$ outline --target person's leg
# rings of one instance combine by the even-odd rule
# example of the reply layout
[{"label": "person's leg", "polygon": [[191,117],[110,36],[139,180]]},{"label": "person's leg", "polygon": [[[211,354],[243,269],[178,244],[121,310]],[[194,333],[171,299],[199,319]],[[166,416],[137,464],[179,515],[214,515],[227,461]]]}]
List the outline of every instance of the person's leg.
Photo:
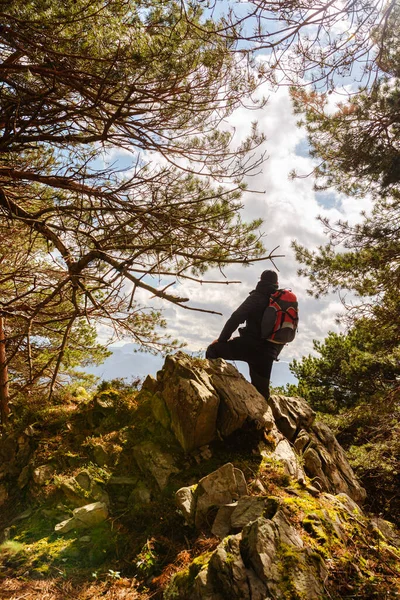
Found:
[{"label": "person's leg", "polygon": [[259,362],[255,363],[249,363],[249,370],[251,382],[254,386],[264,397],[267,401],[269,398],[270,392],[269,388],[270,384],[270,379],[273,362],[273,359],[269,357],[266,357],[261,365]]},{"label": "person's leg", "polygon": [[209,346],[206,351],[206,358],[211,359],[222,358],[228,360],[240,360],[248,363],[251,382],[267,401],[269,397],[269,390],[270,378],[273,362],[273,358],[267,354],[265,345],[260,346],[253,341],[242,337],[237,337],[225,342],[218,342]]},{"label": "person's leg", "polygon": [[237,337],[225,342],[217,342],[208,346],[205,357],[208,359],[222,358],[228,360],[237,360],[248,361],[249,355],[248,343],[241,337]]}]

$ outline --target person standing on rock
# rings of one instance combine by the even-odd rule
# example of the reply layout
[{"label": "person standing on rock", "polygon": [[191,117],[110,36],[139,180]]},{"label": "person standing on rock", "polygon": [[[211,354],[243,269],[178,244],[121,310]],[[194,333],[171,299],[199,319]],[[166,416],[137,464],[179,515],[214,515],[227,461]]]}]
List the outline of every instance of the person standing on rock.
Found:
[{"label": "person standing on rock", "polygon": [[[268,400],[270,379],[273,361],[277,359],[283,345],[261,339],[261,323],[264,310],[269,304],[270,296],[278,290],[278,277],[276,271],[266,270],[261,275],[260,280],[243,303],[236,309],[226,323],[218,339],[208,346],[206,353],[206,359],[223,358],[229,360],[236,360],[248,362],[251,382],[258,391]],[[239,336],[230,339],[234,331],[246,320],[246,326],[239,329]]]}]

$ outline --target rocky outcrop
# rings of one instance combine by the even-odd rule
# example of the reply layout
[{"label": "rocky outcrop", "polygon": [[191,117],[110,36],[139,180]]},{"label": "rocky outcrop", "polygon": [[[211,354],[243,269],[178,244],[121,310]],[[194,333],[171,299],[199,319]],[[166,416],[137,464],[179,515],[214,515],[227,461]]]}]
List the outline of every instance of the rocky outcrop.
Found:
[{"label": "rocky outcrop", "polygon": [[[180,352],[166,359],[164,367],[157,375],[157,380],[148,377],[144,385],[144,392],[150,394],[153,415],[163,428],[172,433],[185,453],[191,453],[221,438],[227,438],[239,430],[247,423],[252,423],[269,438],[270,444],[267,451],[260,449],[269,460],[275,459],[282,463],[288,476],[304,483],[306,475],[312,480],[313,489],[334,493],[344,492],[360,503],[366,495],[355,477],[343,451],[328,428],[324,425],[314,422],[315,414],[307,403],[301,398],[291,398],[273,395],[268,404],[252,385],[230,364],[221,359],[210,361],[192,358]],[[155,476],[161,489],[167,485],[169,475],[177,472],[179,468],[169,454],[149,442],[153,450],[145,452],[146,446],[139,446],[133,451],[141,469]]]},{"label": "rocky outcrop", "polygon": [[271,407],[275,423],[278,428],[281,432],[289,441],[293,442],[301,429],[309,429],[314,421],[315,413],[307,403],[301,398],[293,397],[289,398],[281,395],[272,395],[269,400],[269,404]]},{"label": "rocky outcrop", "polygon": [[235,510],[231,515],[231,520],[240,531],[224,537],[219,545],[210,555],[204,556],[203,564],[198,558],[188,570],[173,577],[164,595],[165,600],[226,600],[264,600],[299,599],[322,600],[331,598],[326,586],[328,567],[326,561],[335,548],[345,547],[346,543],[350,543],[358,525],[364,526],[366,518],[354,503],[344,495],[333,497],[327,494],[316,500],[303,493],[292,497],[259,498],[241,498],[237,504],[238,518],[234,518]]},{"label": "rocky outcrop", "polygon": [[270,402],[276,425],[281,432],[292,444],[297,454],[301,457],[304,470],[307,476],[312,479],[313,485],[324,491],[334,493],[345,493],[357,502],[362,503],[365,498],[365,491],[358,482],[350,466],[343,450],[328,427],[321,423],[314,423],[315,415],[307,403],[301,398],[290,398],[279,396],[272,396]]},{"label": "rocky outcrop", "polygon": [[153,413],[163,426],[167,425],[171,429],[184,451],[188,452],[194,449],[207,444],[216,437],[216,423],[220,399],[213,386],[209,375],[200,361],[192,363],[184,358],[179,360],[174,355],[166,359],[164,369],[158,374],[158,383],[153,404]]},{"label": "rocky outcrop", "polygon": [[158,373],[157,381],[147,378],[143,388],[153,394],[152,405],[154,416],[162,426],[171,430],[185,452],[204,446],[221,436],[226,437],[242,427],[246,420],[252,420],[265,429],[271,429],[274,425],[272,413],[264,399],[233,366],[220,359],[213,361],[192,359],[181,352],[167,358],[163,370]]},{"label": "rocky outcrop", "polygon": [[[197,361],[179,353],[167,360],[165,368],[149,386],[154,394],[153,414],[162,426],[173,432],[185,452],[196,456],[196,448],[205,444],[212,449],[213,443],[233,436],[247,424],[254,424],[253,434],[260,459],[260,478],[252,482],[252,494],[241,470],[236,467],[233,459],[193,484],[179,489],[176,494],[176,502],[187,525],[209,531],[222,541],[211,554],[194,560],[187,570],[173,577],[165,593],[165,600],[226,600],[278,600],[285,598],[319,600],[330,597],[325,587],[331,543],[345,543],[351,534],[351,520],[354,514],[361,519],[362,512],[359,506],[365,496],[339,444],[326,426],[315,422],[315,414],[303,399],[272,396],[268,405],[264,399],[234,368],[223,361]],[[283,491],[274,496],[266,491],[271,488],[271,479],[278,482]]]},{"label": "rocky outcrop", "polygon": [[[111,561],[103,570],[114,574],[121,556],[112,555],[114,546],[133,553],[123,559],[134,571],[134,582],[140,580],[144,589],[158,581],[157,597],[169,600],[338,600],[354,596],[354,589],[361,600],[378,597],[382,565],[387,565],[388,582],[400,560],[398,531],[380,518],[371,519],[361,510],[364,493],[348,463],[344,453],[329,428],[315,421],[315,414],[303,399],[272,395],[269,404],[231,364],[222,360],[206,361],[179,353],[169,357],[156,379],[148,377],[141,391],[133,396],[131,404],[118,402],[118,391],[109,389],[86,404],[71,426],[66,427],[72,451],[68,454],[58,448],[58,437],[41,453],[29,429],[19,436],[4,438],[0,454],[4,463],[0,468],[0,505],[9,506],[11,493],[32,490],[31,501],[38,496],[42,504],[26,517],[11,515],[2,539],[27,539],[32,548],[31,531],[41,532],[35,548],[39,557],[50,555],[48,545],[68,548],[77,561],[92,561],[91,554],[101,566],[108,551]],[[29,549],[17,558],[33,563]],[[342,594],[344,577],[351,581]],[[5,464],[8,450],[11,464]],[[117,536],[125,535],[121,545]],[[45,524],[46,539],[41,531]]]}]

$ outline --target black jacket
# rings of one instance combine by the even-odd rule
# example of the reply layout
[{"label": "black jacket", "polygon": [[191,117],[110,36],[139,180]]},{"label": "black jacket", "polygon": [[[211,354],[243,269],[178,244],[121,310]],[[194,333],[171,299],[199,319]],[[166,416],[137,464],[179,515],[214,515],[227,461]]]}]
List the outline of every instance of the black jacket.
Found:
[{"label": "black jacket", "polygon": [[278,284],[271,284],[264,281],[259,281],[255,290],[251,291],[247,298],[233,313],[226,323],[218,339],[219,342],[225,342],[229,340],[232,334],[242,322],[246,321],[246,326],[240,330],[240,335],[253,338],[254,340],[261,341],[261,322],[264,311],[269,303],[270,295],[278,289]]}]

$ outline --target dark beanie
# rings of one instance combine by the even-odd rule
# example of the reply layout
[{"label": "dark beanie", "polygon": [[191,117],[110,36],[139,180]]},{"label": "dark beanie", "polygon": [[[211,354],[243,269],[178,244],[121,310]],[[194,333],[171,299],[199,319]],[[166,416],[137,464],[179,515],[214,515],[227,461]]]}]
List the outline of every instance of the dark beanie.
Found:
[{"label": "dark beanie", "polygon": [[261,280],[271,284],[276,284],[278,281],[278,276],[276,272],[271,270],[267,270],[262,273],[260,278]]}]

